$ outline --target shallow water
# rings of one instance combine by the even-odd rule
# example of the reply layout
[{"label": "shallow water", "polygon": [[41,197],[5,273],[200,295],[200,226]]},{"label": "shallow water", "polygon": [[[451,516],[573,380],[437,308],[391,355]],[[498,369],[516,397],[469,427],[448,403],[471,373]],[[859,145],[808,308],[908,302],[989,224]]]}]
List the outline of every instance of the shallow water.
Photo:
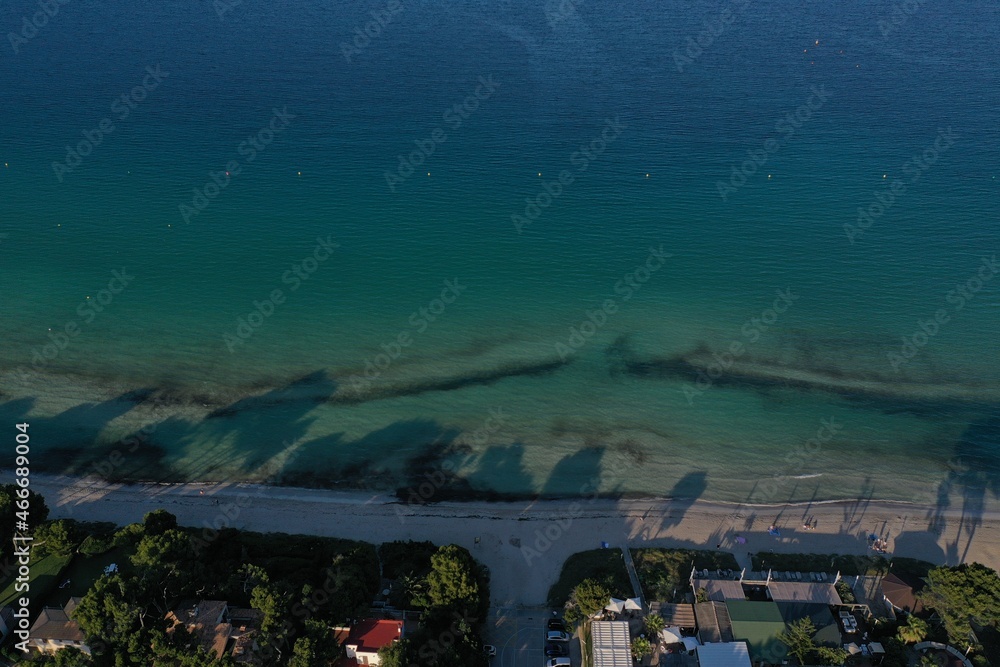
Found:
[{"label": "shallow water", "polygon": [[[11,97],[0,133],[0,275],[6,299],[0,326],[0,424],[27,418],[46,468],[84,472],[101,467],[120,440],[147,428],[112,474],[150,479],[250,479],[390,489],[446,474],[448,490],[464,494],[630,493],[773,502],[862,496],[930,502],[957,490],[974,501],[1000,488],[999,279],[986,279],[971,299],[952,291],[976,277],[997,251],[997,8],[984,2],[925,6],[883,38],[891,4],[805,7],[776,1],[734,6],[738,18],[678,72],[674,58],[721,8],[708,2],[676,9],[645,1],[611,9],[598,3],[409,3],[348,63],[340,47],[383,6],[243,2],[224,17],[171,2],[143,8],[114,0],[67,4],[37,36],[0,63],[0,85]],[[51,166],[107,116],[116,128],[60,182]],[[782,143],[743,185],[721,199],[718,184],[771,138]],[[158,64],[168,75],[122,120],[111,105]],[[448,137],[390,190],[385,175],[438,128]],[[239,146],[285,107],[294,117],[251,162]],[[184,220],[180,210],[234,159],[241,166],[203,211]],[[889,356],[922,329],[936,332],[897,369]],[[481,86],[480,76],[499,84],[470,112],[445,114]],[[294,273],[325,240],[338,246],[304,279]],[[791,134],[780,121],[809,102],[815,107]],[[539,204],[538,217],[518,232],[511,215],[527,215],[525,197]],[[16,27],[29,6],[0,6],[2,24]],[[942,149],[925,171],[906,161],[935,146]],[[115,271],[133,276],[120,294],[105,292]],[[858,236],[857,209],[883,212]],[[260,326],[240,325],[279,289],[281,302],[261,306]],[[888,205],[885,193],[897,179],[907,188]],[[561,170],[574,178],[556,190]],[[948,321],[926,325],[942,309]]]}]

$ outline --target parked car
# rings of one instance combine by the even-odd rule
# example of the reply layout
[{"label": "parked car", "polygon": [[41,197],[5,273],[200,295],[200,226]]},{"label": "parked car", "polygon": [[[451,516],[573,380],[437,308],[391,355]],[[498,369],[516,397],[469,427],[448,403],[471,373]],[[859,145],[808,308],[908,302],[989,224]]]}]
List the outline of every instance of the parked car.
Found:
[{"label": "parked car", "polygon": [[550,618],[547,622],[547,630],[558,630],[565,631],[566,629],[563,619],[559,618]]},{"label": "parked car", "polygon": [[567,632],[559,630],[548,630],[546,636],[546,641],[553,642],[567,642],[570,640],[570,636]]},{"label": "parked car", "polygon": [[546,662],[546,667],[569,667],[571,663],[570,659],[565,657],[560,657],[556,658],[552,658]]},{"label": "parked car", "polygon": [[548,657],[563,657],[568,655],[568,647],[564,644],[550,643],[545,646],[545,655]]}]

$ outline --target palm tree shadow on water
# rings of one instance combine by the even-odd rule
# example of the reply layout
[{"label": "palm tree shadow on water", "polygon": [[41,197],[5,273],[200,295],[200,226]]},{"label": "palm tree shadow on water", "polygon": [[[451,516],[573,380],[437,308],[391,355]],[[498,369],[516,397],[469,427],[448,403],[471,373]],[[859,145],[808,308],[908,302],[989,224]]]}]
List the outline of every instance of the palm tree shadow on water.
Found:
[{"label": "palm tree shadow on water", "polygon": [[50,417],[31,416],[31,412],[38,400],[34,397],[16,399],[0,404],[0,419],[5,423],[28,423],[33,450],[36,455],[32,460],[32,467],[35,471],[59,474],[79,474],[95,456],[95,445],[105,428],[112,422],[147,400],[153,393],[153,389],[141,389],[127,392],[106,400],[79,404]]}]

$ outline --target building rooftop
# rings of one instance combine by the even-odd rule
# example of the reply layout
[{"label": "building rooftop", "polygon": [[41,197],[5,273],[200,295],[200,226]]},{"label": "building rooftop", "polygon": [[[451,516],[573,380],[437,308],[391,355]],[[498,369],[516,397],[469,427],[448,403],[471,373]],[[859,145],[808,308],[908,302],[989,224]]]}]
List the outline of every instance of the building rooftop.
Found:
[{"label": "building rooftop", "polygon": [[77,606],[80,598],[71,598],[63,609],[55,608],[44,608],[30,629],[30,637],[43,640],[84,641],[85,637],[78,624],[70,618],[70,614]]},{"label": "building rooftop", "polygon": [[730,617],[725,603],[716,601],[700,603],[693,605],[697,621],[698,635],[700,640],[704,643],[732,642],[734,638]]},{"label": "building rooftop", "polygon": [[199,644],[217,658],[221,658],[224,654],[232,631],[232,624],[224,620],[228,606],[225,601],[211,600],[186,600],[178,604],[175,610],[166,614],[166,620],[171,622],[168,633],[179,624],[184,626],[194,637]]},{"label": "building rooftop", "polygon": [[741,582],[729,579],[700,579],[693,581],[697,589],[704,589],[708,600],[713,601],[740,600],[746,600],[746,595]]},{"label": "building rooftop", "polygon": [[881,588],[884,596],[895,608],[912,613],[918,613],[923,611],[923,606],[916,594],[923,586],[923,582],[908,580],[891,572],[881,580]]},{"label": "building rooftop", "polygon": [[700,667],[751,667],[751,661],[747,644],[743,642],[706,644],[698,647],[697,652]]},{"label": "building rooftop", "polygon": [[785,621],[776,603],[772,602],[730,600],[726,604],[731,619],[733,635],[738,640],[745,640],[749,647],[750,653],[754,661],[781,662],[777,657],[786,655],[787,649],[776,637],[786,629]]},{"label": "building rooftop", "polygon": [[403,625],[402,621],[366,619],[353,626],[345,644],[353,646],[356,652],[375,653],[381,648],[390,644],[401,637]]},{"label": "building rooftop", "polygon": [[801,602],[820,603],[830,605],[840,605],[842,602],[833,584],[827,583],[801,582],[783,582],[771,581],[768,587],[768,594],[774,602]]},{"label": "building rooftop", "polygon": [[627,621],[597,621],[592,624],[592,639],[593,667],[632,667],[633,663],[631,652],[629,625]]},{"label": "building rooftop", "polygon": [[650,610],[652,614],[658,614],[664,618],[667,626],[672,626],[686,628],[696,628],[696,619],[693,605],[689,604],[672,604],[652,602],[650,606]]}]

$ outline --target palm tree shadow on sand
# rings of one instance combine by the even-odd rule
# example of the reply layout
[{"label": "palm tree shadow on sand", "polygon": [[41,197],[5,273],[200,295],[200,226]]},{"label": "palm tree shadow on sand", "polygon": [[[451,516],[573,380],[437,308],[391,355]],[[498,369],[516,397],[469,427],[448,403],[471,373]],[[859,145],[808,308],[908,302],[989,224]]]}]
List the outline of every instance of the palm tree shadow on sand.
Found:
[{"label": "palm tree shadow on sand", "polygon": [[[954,538],[947,546],[941,557],[951,563],[965,562],[977,531],[981,525],[988,493],[995,498],[1000,496],[1000,461],[997,456],[1000,451],[1000,416],[990,416],[969,424],[956,443],[953,454],[948,463],[949,471],[938,487],[936,508],[928,515],[928,532],[939,536],[949,527],[947,514],[951,509],[952,500],[957,494],[962,499]],[[906,534],[896,540],[914,540],[919,538]]]},{"label": "palm tree shadow on sand", "polygon": [[685,474],[673,485],[667,495],[670,500],[664,514],[660,519],[660,524],[657,532],[664,531],[681,523],[686,513],[703,494],[707,488],[707,472],[701,471],[693,471]]}]

